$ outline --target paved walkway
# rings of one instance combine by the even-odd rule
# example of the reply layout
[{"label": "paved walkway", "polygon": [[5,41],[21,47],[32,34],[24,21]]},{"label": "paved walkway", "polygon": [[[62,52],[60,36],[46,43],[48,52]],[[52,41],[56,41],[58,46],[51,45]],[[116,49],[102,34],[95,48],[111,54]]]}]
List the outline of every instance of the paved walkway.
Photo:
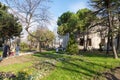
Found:
[{"label": "paved walkway", "polygon": [[[33,51],[29,52],[23,52],[19,53],[19,55],[10,56],[3,59],[7,59],[19,56],[27,55],[36,53],[36,51]],[[4,58],[0,57],[0,61],[4,60],[2,59]]]}]

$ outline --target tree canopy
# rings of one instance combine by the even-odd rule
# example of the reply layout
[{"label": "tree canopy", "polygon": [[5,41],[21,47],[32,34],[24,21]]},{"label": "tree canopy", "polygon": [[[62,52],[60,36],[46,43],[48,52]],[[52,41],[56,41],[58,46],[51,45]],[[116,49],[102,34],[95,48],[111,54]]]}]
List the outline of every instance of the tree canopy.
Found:
[{"label": "tree canopy", "polygon": [[1,3],[0,4],[0,37],[4,38],[8,38],[8,39],[13,37],[14,36],[19,36],[22,30],[22,26],[21,25],[18,21],[18,20],[14,15],[9,13],[8,11],[8,7],[4,5]]},{"label": "tree canopy", "polygon": [[[108,29],[108,35],[107,33],[108,38],[107,45],[107,55],[109,51],[110,41],[112,43],[112,47],[111,45],[113,51],[114,57],[114,58],[118,58],[116,49],[115,45],[114,40],[117,34],[118,36],[119,34],[119,30],[120,22],[119,18],[120,10],[120,1],[118,0],[89,0],[91,1],[91,5],[93,8],[96,14],[97,15],[101,18],[102,22],[100,23],[106,25]],[[118,31],[117,33],[116,35],[116,31]]]},{"label": "tree canopy", "polygon": [[97,17],[96,16],[92,14],[92,11],[86,8],[85,9],[81,9],[76,12],[78,13],[73,13],[69,11],[64,13],[58,18],[58,23],[57,21],[58,25],[58,34],[63,35],[67,33],[73,34],[77,32],[81,32],[85,30],[86,30],[86,28],[91,26],[93,23],[93,22]]}]

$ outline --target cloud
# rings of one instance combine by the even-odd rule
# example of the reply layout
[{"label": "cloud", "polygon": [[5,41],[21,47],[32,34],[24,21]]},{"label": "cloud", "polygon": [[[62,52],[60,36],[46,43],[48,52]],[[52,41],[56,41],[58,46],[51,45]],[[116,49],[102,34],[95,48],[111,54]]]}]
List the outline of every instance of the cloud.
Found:
[{"label": "cloud", "polygon": [[85,2],[78,2],[71,4],[69,8],[70,8],[70,11],[76,12],[80,9],[87,8],[87,6]]}]

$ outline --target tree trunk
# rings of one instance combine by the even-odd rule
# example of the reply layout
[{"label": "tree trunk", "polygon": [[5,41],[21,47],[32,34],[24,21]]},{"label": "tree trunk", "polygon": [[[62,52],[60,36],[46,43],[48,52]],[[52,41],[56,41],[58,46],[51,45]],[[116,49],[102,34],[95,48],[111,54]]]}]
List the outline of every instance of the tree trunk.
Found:
[{"label": "tree trunk", "polygon": [[31,52],[32,49],[32,41],[30,41],[29,48]]},{"label": "tree trunk", "polygon": [[108,37],[107,46],[106,55],[110,54],[109,53],[110,45],[110,30],[108,30]]},{"label": "tree trunk", "polygon": [[114,38],[112,37],[111,36],[112,46],[113,54],[115,59],[119,58],[118,57],[115,44],[114,42]]},{"label": "tree trunk", "polygon": [[88,50],[88,29],[86,27],[86,50]]},{"label": "tree trunk", "polygon": [[42,52],[41,47],[41,42],[39,42],[39,52]]},{"label": "tree trunk", "polygon": [[84,32],[83,34],[84,44],[83,42],[84,46],[84,49],[82,50],[86,51],[87,50],[86,45],[86,40],[87,42],[86,37]]},{"label": "tree trunk", "polygon": [[116,48],[118,52],[120,45],[120,34],[118,32],[117,39],[117,48]]},{"label": "tree trunk", "polygon": [[[109,9],[110,9],[109,6],[111,6],[108,4],[108,10],[107,13],[108,13],[109,32],[111,32],[109,33],[111,37],[111,41],[112,41],[112,51],[113,51],[114,57],[116,59],[118,58],[117,51],[116,50],[115,44],[113,38],[114,38],[112,34],[112,26],[114,26],[112,25],[112,16],[111,16],[111,13]],[[111,34],[110,34],[111,33]]]}]

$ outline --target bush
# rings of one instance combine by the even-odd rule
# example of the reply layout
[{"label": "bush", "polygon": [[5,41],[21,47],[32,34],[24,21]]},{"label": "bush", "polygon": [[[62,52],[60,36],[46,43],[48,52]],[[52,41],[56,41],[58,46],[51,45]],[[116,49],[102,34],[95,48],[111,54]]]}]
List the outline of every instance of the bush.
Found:
[{"label": "bush", "polygon": [[78,54],[79,50],[78,45],[73,38],[69,40],[66,51],[67,51],[68,54]]},{"label": "bush", "polygon": [[23,42],[21,43],[20,44],[20,49],[22,50],[26,50],[24,49],[29,48],[27,43]]}]

